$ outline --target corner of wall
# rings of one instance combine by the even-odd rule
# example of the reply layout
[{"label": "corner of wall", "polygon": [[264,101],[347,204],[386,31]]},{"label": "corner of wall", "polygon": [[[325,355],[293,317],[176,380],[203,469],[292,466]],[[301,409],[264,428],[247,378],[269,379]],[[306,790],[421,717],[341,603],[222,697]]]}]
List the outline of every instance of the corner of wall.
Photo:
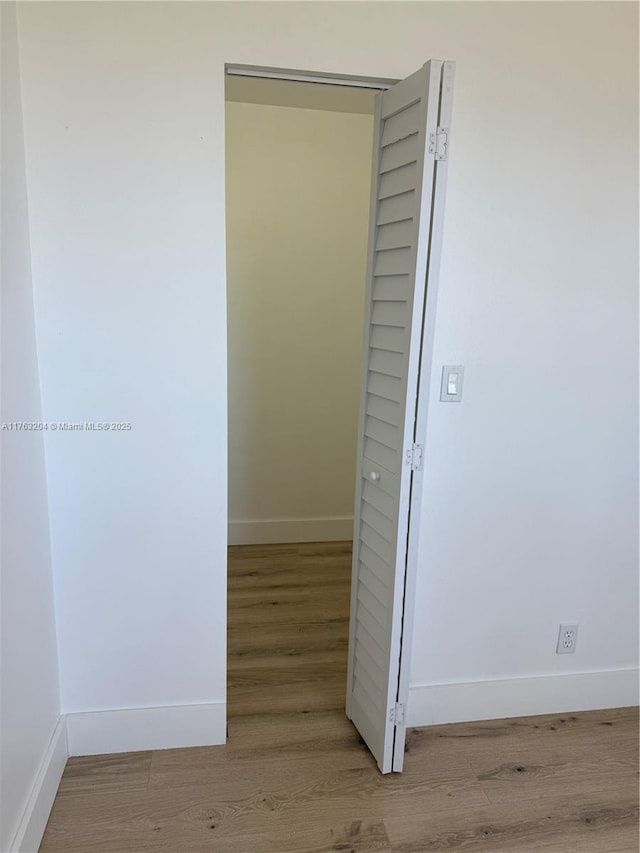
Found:
[{"label": "corner of wall", "polygon": [[68,747],[65,715],[60,715],[37,772],[16,832],[9,848],[9,853],[37,853],[44,833],[68,757]]}]

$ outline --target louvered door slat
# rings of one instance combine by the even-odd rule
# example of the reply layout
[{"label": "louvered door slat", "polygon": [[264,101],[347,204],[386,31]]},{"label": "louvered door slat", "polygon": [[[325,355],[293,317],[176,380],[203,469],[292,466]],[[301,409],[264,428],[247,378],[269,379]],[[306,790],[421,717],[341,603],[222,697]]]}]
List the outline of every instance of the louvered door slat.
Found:
[{"label": "louvered door slat", "polygon": [[365,430],[365,434],[379,442],[384,444],[392,449],[396,449],[398,442],[397,427],[388,424],[370,415],[367,419],[367,424]]},{"label": "louvered door slat", "polygon": [[360,647],[365,648],[368,653],[376,663],[380,666],[379,662],[384,652],[383,646],[378,643],[362,622],[357,625],[356,642]]},{"label": "louvered door slat", "polygon": [[400,402],[402,395],[402,381],[398,378],[372,371],[369,379],[368,388],[372,393],[392,401]]},{"label": "louvered door slat", "polygon": [[[358,597],[356,611],[358,620],[375,640],[377,646],[381,649],[386,649],[386,632],[382,626],[362,603]],[[384,655],[380,655],[380,660],[383,661]]]},{"label": "louvered door slat", "polygon": [[416,194],[414,190],[405,193],[387,198],[380,202],[376,217],[376,223],[380,225],[408,219],[413,217],[415,211],[416,201]]},{"label": "louvered door slat", "polygon": [[416,162],[419,154],[419,135],[415,134],[399,141],[387,147],[382,151],[380,172],[382,174],[406,164]]},{"label": "louvered door slat", "polygon": [[367,396],[366,411],[367,413],[395,427],[399,426],[400,420],[400,411],[397,403],[388,399],[383,398],[369,392]]},{"label": "louvered door slat", "polygon": [[375,260],[374,275],[376,276],[408,274],[411,268],[411,260],[412,252],[410,247],[377,251]]},{"label": "louvered door slat", "polygon": [[395,512],[393,498],[381,489],[376,484],[365,480],[363,484],[362,493],[363,499],[373,506],[390,520],[393,520]]},{"label": "louvered door slat", "polygon": [[382,558],[362,540],[360,550],[360,555],[361,561],[384,585],[389,585],[388,568],[386,561]]},{"label": "louvered door slat", "polygon": [[399,140],[418,133],[421,119],[421,108],[422,104],[418,102],[400,111],[385,121],[382,136],[382,146],[383,148]]},{"label": "louvered door slat", "polygon": [[402,366],[403,358],[401,353],[397,353],[382,349],[372,348],[370,355],[370,369],[387,375],[402,378]]},{"label": "louvered door slat", "polygon": [[411,281],[409,275],[400,275],[396,276],[387,276],[376,278],[374,284],[373,297],[374,301],[396,301],[400,300],[405,301],[410,297]]},{"label": "louvered door slat", "polygon": [[385,540],[381,534],[361,520],[361,537],[362,543],[368,546],[375,555],[387,565],[392,557],[392,544]]},{"label": "louvered door slat", "polygon": [[382,175],[380,180],[378,198],[382,200],[389,197],[402,194],[411,190],[415,184],[415,178],[417,171],[417,163],[413,162],[399,167]]},{"label": "louvered door slat", "polygon": [[362,641],[362,637],[358,637],[356,644],[355,655],[373,679],[379,684],[383,683],[384,677],[384,673],[379,663],[372,654],[366,644]]},{"label": "louvered door slat", "polygon": [[381,250],[396,248],[403,248],[410,247],[413,233],[413,221],[410,219],[409,219],[382,225],[378,227],[376,242],[376,249]]},{"label": "louvered door slat", "polygon": [[[374,302],[372,314],[372,322],[380,325],[397,326],[406,328],[410,321],[410,317],[407,316],[407,305],[406,301],[388,301],[384,302]],[[392,254],[390,252],[384,254]]]},{"label": "louvered door slat", "polygon": [[361,561],[360,572],[361,570],[361,580],[362,584],[376,599],[382,607],[386,608],[389,603],[389,597],[390,591],[386,584],[382,581]]},{"label": "louvered door slat", "polygon": [[374,462],[374,464],[392,472],[397,471],[398,465],[398,452],[371,438],[365,434],[364,449],[365,456]]},{"label": "louvered door slat", "polygon": [[375,704],[379,704],[383,699],[382,687],[375,681],[375,675],[371,675],[356,655],[355,670],[354,674],[360,685],[371,701]]},{"label": "louvered door slat", "polygon": [[362,514],[362,519],[374,529],[378,531],[382,537],[388,541],[393,538],[393,522],[373,506],[365,501],[363,501]]},{"label": "louvered door slat", "polygon": [[377,348],[397,352],[406,352],[407,338],[406,329],[399,327],[388,327],[381,325],[372,325],[370,332],[370,346]]},{"label": "louvered door slat", "polygon": [[364,584],[360,584],[358,591],[358,601],[368,612],[384,632],[388,624],[387,613],[387,609],[382,606],[366,587]]}]

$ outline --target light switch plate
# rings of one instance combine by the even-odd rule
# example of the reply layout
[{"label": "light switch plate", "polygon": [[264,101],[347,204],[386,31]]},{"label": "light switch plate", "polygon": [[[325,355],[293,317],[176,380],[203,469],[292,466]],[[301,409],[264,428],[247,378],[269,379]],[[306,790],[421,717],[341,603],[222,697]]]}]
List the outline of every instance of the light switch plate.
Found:
[{"label": "light switch plate", "polygon": [[[443,402],[459,402],[462,398],[462,394],[464,375],[464,367],[460,365],[445,365],[442,369],[442,373],[440,399]],[[452,387],[456,389],[454,393],[448,393]]]}]

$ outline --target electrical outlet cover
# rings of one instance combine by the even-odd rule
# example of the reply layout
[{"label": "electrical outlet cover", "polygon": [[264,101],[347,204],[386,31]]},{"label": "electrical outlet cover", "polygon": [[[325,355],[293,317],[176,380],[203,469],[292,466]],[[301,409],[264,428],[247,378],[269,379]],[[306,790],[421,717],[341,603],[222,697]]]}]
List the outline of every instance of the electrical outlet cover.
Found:
[{"label": "electrical outlet cover", "polygon": [[578,623],[561,623],[559,627],[558,638],[556,652],[558,654],[570,654],[575,653],[576,649],[578,632]]}]

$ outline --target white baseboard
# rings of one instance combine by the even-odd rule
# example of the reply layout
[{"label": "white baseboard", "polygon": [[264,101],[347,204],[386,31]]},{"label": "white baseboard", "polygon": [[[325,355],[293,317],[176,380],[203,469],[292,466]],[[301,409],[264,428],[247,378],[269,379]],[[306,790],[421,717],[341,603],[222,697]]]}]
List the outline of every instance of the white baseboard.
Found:
[{"label": "white baseboard", "polygon": [[61,716],[57,723],[44,755],[16,832],[9,849],[9,853],[37,853],[43,836],[68,756],[65,717]]},{"label": "white baseboard", "polygon": [[69,755],[74,756],[225,744],[226,738],[226,703],[220,703],[129,709],[75,713],[67,714],[67,731]]},{"label": "white baseboard", "polygon": [[353,517],[334,517],[326,518],[282,519],[228,521],[228,545],[264,544],[333,541],[350,541],[353,536]]},{"label": "white baseboard", "polygon": [[407,725],[411,727],[522,716],[634,706],[638,704],[639,679],[637,669],[619,670],[476,682],[464,682],[410,687],[407,714]]}]

